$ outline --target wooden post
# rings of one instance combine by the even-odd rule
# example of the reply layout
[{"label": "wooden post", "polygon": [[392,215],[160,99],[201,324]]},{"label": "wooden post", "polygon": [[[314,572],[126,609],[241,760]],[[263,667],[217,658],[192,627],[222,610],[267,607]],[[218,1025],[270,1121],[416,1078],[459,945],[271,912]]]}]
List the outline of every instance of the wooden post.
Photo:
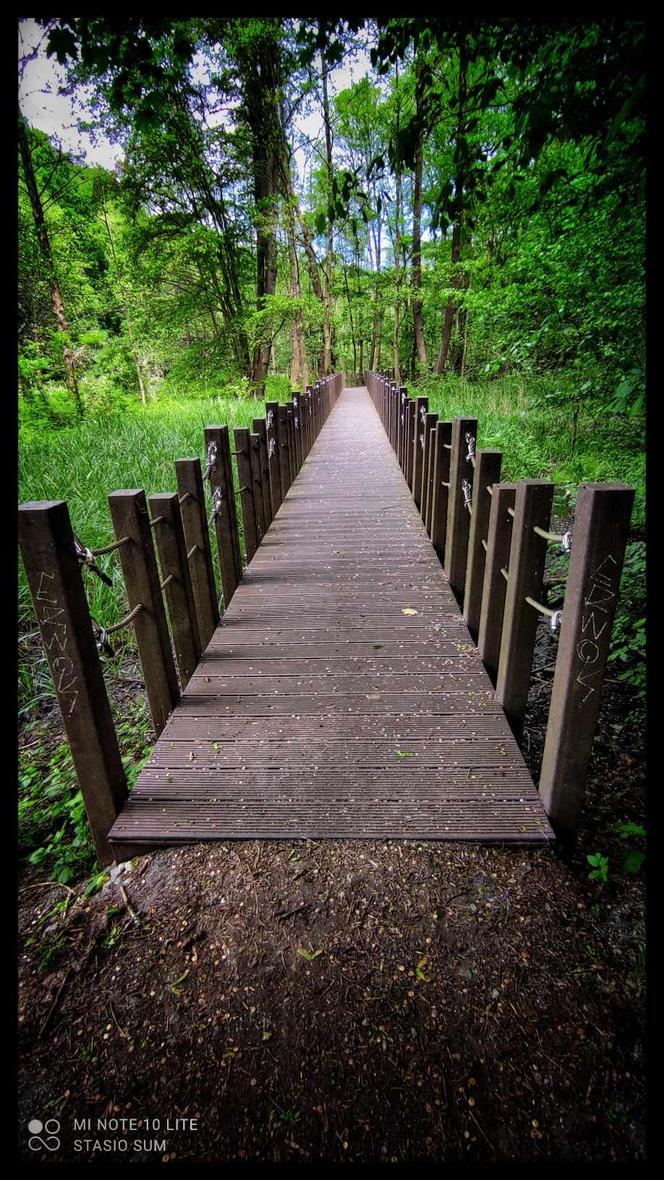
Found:
[{"label": "wooden post", "polygon": [[405,451],[406,425],[408,394],[406,387],[401,386],[399,392],[399,444],[398,459],[403,472],[405,469]]},{"label": "wooden post", "polygon": [[423,444],[424,427],[428,406],[428,397],[418,396],[415,400],[415,414],[413,426],[412,478],[412,491],[416,506],[419,510],[421,503],[421,491],[423,460],[424,449]]},{"label": "wooden post", "polygon": [[425,416],[423,424],[423,429],[421,432],[423,436],[421,484],[420,493],[420,512],[424,522],[426,519],[426,501],[428,485],[429,465],[429,448],[431,433],[435,428],[438,416],[437,414],[428,412]]},{"label": "wooden post", "polygon": [[[477,434],[477,418],[454,418],[452,425],[446,547],[445,556],[445,572],[458,601],[462,603],[464,592],[470,520],[470,514],[465,506],[464,481],[472,483],[473,469],[469,455],[474,446]],[[474,440],[471,448],[467,436]]]},{"label": "wooden post", "polygon": [[294,412],[292,403],[286,403],[287,427],[287,432],[288,452],[290,472],[290,486],[293,483],[297,473],[296,466],[294,425],[293,424]]},{"label": "wooden post", "polygon": [[514,508],[516,485],[511,483],[494,484],[491,499],[478,638],[479,653],[494,687],[497,679],[507,583],[501,571],[508,569],[512,535],[512,519],[509,510]]},{"label": "wooden post", "polygon": [[251,561],[258,547],[258,532],[253,490],[250,456],[250,432],[245,428],[235,428],[234,435],[240,485],[240,492],[244,529],[244,534],[247,563]]},{"label": "wooden post", "polygon": [[154,523],[153,531],[161,569],[162,579],[161,584],[167,604],[182,691],[186,686],[200,661],[201,645],[195,603],[178,497],[178,493],[158,493],[150,496],[149,503]]},{"label": "wooden post", "polygon": [[425,508],[424,523],[430,537],[432,529],[433,491],[433,481],[435,458],[435,447],[436,431],[435,426],[429,431],[429,441],[427,449],[427,462],[426,485]]},{"label": "wooden post", "polygon": [[491,493],[489,489],[500,480],[502,453],[497,450],[479,450],[476,455],[472,493],[472,508],[469,533],[463,615],[473,640],[477,642],[479,630],[486,555],[486,550],[491,502]]},{"label": "wooden post", "polygon": [[259,459],[261,486],[265,532],[269,527],[272,520],[272,511],[270,485],[270,477],[267,447],[267,431],[265,418],[255,418],[252,423],[254,433],[259,437]]},{"label": "wooden post", "polygon": [[290,468],[288,438],[288,429],[286,405],[279,405],[277,417],[278,431],[278,442],[280,458],[281,494],[283,503],[290,486]]},{"label": "wooden post", "polygon": [[311,445],[312,447],[317,437],[316,400],[316,385],[312,385],[308,387],[308,401],[310,425],[310,431]]},{"label": "wooden post", "polygon": [[537,480],[522,480],[517,482],[513,524],[513,529],[496,693],[516,737],[520,739],[526,710],[538,617],[536,610],[526,602],[527,595],[537,600],[541,597],[547,542],[534,531],[535,526],[548,531],[553,499],[554,486],[552,482]]},{"label": "wooden post", "polygon": [[305,460],[311,449],[312,441],[311,437],[310,406],[307,388],[306,388],[300,396],[300,408],[302,417],[303,427],[302,435],[303,441],[303,451]]},{"label": "wooden post", "polygon": [[63,501],[24,503],[19,510],[19,539],[24,565],[43,642],[99,862],[107,866],[114,858],[107,836],[127,797],[127,785],[96,645],[80,566],[77,558],[67,504]]},{"label": "wooden post", "polygon": [[451,421],[438,421],[436,425],[432,498],[431,540],[440,562],[444,563],[446,543],[447,517],[449,494],[449,479],[452,427]]},{"label": "wooden post", "polygon": [[281,473],[281,456],[278,405],[277,401],[265,402],[268,456],[271,495],[274,515],[278,510],[283,500]]},{"label": "wooden post", "polygon": [[218,601],[212,559],[201,465],[198,458],[177,460],[175,466],[181,514],[197,617],[201,649],[206,647],[219,621]]},{"label": "wooden post", "polygon": [[302,427],[299,403],[299,398],[297,394],[292,394],[293,414],[293,421],[295,448],[296,468],[296,473],[299,473],[303,463],[302,444]]},{"label": "wooden post", "polygon": [[306,394],[308,433],[308,438],[309,442],[308,449],[311,450],[315,442],[316,436],[314,417],[313,391],[311,386],[308,386]]},{"label": "wooden post", "polygon": [[625,485],[589,483],[579,487],[575,513],[569,571],[565,593],[558,650],[539,785],[542,801],[552,823],[562,836],[573,832],[578,820],[600,704],[600,691],[606,668],[635,491]]},{"label": "wooden post", "polygon": [[226,609],[242,577],[242,563],[234,491],[228,426],[207,426],[204,431],[206,452],[210,466],[209,476],[215,532],[217,540],[221,578],[225,607]]},{"label": "wooden post", "polygon": [[266,531],[266,520],[264,511],[260,455],[260,439],[256,433],[249,433],[249,450],[252,492],[253,494],[258,544],[261,543]]},{"label": "wooden post", "polygon": [[412,491],[412,484],[413,456],[414,448],[413,439],[415,431],[416,411],[416,404],[415,399],[410,398],[406,405],[406,428],[405,451],[405,473],[408,486]]},{"label": "wooden post", "polygon": [[116,539],[129,538],[118,550],[130,611],[142,603],[142,608],[133,623],[155,734],[158,738],[179,698],[179,689],[164,607],[145,493],[141,490],[118,490],[107,496]]}]

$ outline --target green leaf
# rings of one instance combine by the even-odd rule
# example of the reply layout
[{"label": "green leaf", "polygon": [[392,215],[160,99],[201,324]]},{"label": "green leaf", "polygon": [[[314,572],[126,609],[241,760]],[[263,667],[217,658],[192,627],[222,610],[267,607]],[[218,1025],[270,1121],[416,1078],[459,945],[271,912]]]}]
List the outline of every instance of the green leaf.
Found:
[{"label": "green leaf", "polygon": [[645,859],[645,854],[637,850],[627,849],[624,855],[622,867],[625,874],[634,875],[639,872]]},{"label": "green leaf", "polygon": [[620,836],[621,839],[626,839],[632,836],[645,838],[646,834],[645,828],[639,824],[631,822],[617,825],[612,829]]}]

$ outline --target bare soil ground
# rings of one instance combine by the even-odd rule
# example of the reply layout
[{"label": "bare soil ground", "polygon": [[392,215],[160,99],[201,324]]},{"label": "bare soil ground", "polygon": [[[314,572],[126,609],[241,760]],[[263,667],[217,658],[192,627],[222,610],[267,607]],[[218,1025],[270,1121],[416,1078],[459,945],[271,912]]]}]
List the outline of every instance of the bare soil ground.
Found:
[{"label": "bare soil ground", "polygon": [[[621,1162],[644,1159],[644,881],[619,871],[624,843],[611,829],[618,822],[642,820],[644,770],[639,732],[630,722],[630,695],[613,683],[606,694],[578,845],[573,852],[435,843],[330,841],[219,843],[159,852],[121,866],[97,894],[45,883],[30,869],[20,880],[20,1150],[24,1158],[51,1160],[299,1161],[556,1161]],[[548,640],[543,628],[527,729],[527,756],[535,770],[541,749],[547,695]],[[27,1124],[32,1119],[58,1121],[59,1150],[29,1149]],[[599,851],[609,856],[609,878],[603,886],[588,881],[587,853]],[[162,1120],[154,1125],[97,1130],[97,1119]],[[74,1120],[92,1119],[92,1131],[75,1131]]]}]

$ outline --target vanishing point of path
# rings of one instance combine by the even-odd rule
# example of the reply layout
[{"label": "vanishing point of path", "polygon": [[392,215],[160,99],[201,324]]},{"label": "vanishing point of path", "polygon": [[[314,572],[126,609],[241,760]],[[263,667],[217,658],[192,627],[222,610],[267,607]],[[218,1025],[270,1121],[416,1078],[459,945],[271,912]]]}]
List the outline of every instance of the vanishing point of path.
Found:
[{"label": "vanishing point of path", "polygon": [[111,833],[119,851],[131,856],[131,847],[231,838],[394,838],[542,842],[553,838],[544,809],[438,560],[367,390],[344,389],[260,546]]}]

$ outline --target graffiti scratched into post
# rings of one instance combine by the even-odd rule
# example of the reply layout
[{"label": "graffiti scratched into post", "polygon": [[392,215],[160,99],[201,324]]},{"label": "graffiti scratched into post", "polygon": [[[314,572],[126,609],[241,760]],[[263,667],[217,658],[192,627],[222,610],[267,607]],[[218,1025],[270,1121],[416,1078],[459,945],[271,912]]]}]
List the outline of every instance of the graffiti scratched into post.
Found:
[{"label": "graffiti scratched into post", "polygon": [[595,568],[590,577],[587,591],[583,599],[583,609],[580,626],[581,635],[576,644],[576,654],[579,661],[583,666],[576,677],[576,683],[588,690],[580,703],[585,703],[596,690],[596,685],[592,683],[593,678],[601,675],[605,662],[603,658],[610,636],[610,626],[614,611],[618,590],[618,564],[612,555],[606,555]]},{"label": "graffiti scratched into post", "polygon": [[75,710],[79,694],[77,686],[78,679],[73,662],[66,652],[69,640],[65,611],[59,604],[53,583],[54,575],[41,570],[35,597],[36,613],[42,632],[44,646],[49,654],[49,661],[55,685],[63,712],[70,717]]}]

